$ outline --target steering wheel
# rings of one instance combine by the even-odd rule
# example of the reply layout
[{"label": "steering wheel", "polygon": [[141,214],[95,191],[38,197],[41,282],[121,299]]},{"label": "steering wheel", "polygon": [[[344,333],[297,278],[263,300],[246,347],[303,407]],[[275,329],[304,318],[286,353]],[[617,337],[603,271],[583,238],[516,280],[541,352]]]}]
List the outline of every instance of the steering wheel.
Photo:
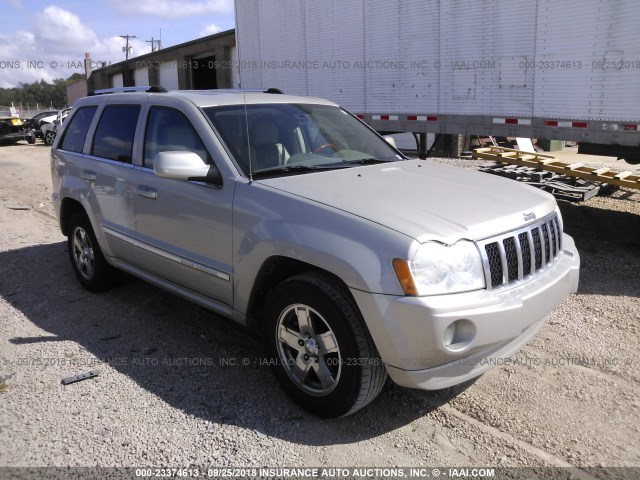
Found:
[{"label": "steering wheel", "polygon": [[314,149],[313,149],[312,153],[316,154],[320,152],[326,148],[331,148],[336,152],[338,151],[337,147],[333,144],[327,143],[325,143]]}]

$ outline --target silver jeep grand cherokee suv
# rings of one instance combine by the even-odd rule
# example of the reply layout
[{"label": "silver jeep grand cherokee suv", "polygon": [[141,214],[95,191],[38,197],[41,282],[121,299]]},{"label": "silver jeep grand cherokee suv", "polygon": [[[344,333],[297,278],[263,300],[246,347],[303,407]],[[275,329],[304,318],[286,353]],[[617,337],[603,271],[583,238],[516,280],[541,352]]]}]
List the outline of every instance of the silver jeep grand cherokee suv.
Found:
[{"label": "silver jeep grand cherokee suv", "polygon": [[262,333],[269,361],[280,384],[296,402],[315,414],[328,417],[348,415],[368,404],[380,391],[388,375],[395,383],[409,388],[440,389],[472,379],[525,345],[543,327],[547,314],[577,288],[580,260],[572,239],[563,233],[561,217],[553,197],[536,189],[490,175],[405,158],[368,126],[330,101],[283,95],[278,92],[170,91],[149,90],[106,94],[79,99],[54,143],[51,155],[55,207],[68,244],[72,267],[81,285],[94,292],[112,286],[120,269]]}]

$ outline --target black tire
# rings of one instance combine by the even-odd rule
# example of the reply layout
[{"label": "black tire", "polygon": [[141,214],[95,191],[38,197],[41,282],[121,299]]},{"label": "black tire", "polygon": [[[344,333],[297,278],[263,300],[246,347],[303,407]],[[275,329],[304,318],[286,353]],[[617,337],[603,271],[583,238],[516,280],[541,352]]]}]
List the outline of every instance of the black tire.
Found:
[{"label": "black tire", "polygon": [[27,138],[28,144],[32,145],[36,143],[36,138],[35,134],[34,134]]},{"label": "black tire", "polygon": [[44,143],[49,146],[52,146],[54,142],[56,136],[55,132],[51,131],[49,131],[44,134]]},{"label": "black tire", "polygon": [[94,292],[102,291],[110,288],[116,284],[119,277],[119,271],[107,263],[102,253],[90,222],[85,212],[76,212],[71,216],[68,226],[69,235],[67,240],[70,259],[76,278],[88,290]]},{"label": "black tire", "polygon": [[292,399],[305,409],[318,416],[331,418],[349,415],[364,407],[377,396],[383,387],[387,377],[387,373],[355,303],[344,289],[336,286],[335,278],[320,272],[313,272],[296,276],[280,284],[271,295],[264,324],[264,339],[269,362],[279,383]]}]

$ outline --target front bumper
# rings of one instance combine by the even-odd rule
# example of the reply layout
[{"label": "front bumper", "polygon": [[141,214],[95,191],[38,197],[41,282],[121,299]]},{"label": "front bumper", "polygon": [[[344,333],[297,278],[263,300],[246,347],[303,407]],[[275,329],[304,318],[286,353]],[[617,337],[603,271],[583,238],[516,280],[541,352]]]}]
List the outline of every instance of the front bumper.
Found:
[{"label": "front bumper", "polygon": [[[485,290],[456,294],[427,297],[399,297],[351,290],[362,313],[373,339],[392,380],[401,386],[431,390],[444,388],[461,383],[479,375],[517,352],[543,327],[548,314],[570,294],[577,290],[579,275],[579,257],[572,238],[564,234],[562,253],[554,263],[547,266],[529,281],[516,287],[500,290]],[[447,327],[455,321],[464,327],[464,342],[446,345]]]}]

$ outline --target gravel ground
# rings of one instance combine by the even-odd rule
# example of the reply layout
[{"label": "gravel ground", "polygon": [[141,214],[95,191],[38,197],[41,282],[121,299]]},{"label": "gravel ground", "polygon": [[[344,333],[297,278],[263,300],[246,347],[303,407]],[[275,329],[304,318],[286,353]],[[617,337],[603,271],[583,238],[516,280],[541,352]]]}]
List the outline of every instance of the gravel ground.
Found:
[{"label": "gravel ground", "polygon": [[[567,232],[575,238],[582,257],[581,289],[555,309],[541,333],[507,365],[494,369],[473,382],[437,392],[410,391],[389,384],[371,406],[346,419],[318,420],[297,407],[282,393],[266,366],[260,365],[261,347],[257,337],[194,305],[131,277],[118,288],[98,296],[84,291],[73,278],[64,241],[53,214],[50,198],[49,148],[36,144],[0,147],[0,377],[15,374],[0,385],[0,466],[301,466],[484,466],[507,467],[640,467],[640,335],[640,194],[622,190],[609,197],[596,197],[583,204],[560,202]],[[62,387],[61,378],[99,368],[99,377]],[[482,161],[432,159],[444,163],[475,169]]]}]

